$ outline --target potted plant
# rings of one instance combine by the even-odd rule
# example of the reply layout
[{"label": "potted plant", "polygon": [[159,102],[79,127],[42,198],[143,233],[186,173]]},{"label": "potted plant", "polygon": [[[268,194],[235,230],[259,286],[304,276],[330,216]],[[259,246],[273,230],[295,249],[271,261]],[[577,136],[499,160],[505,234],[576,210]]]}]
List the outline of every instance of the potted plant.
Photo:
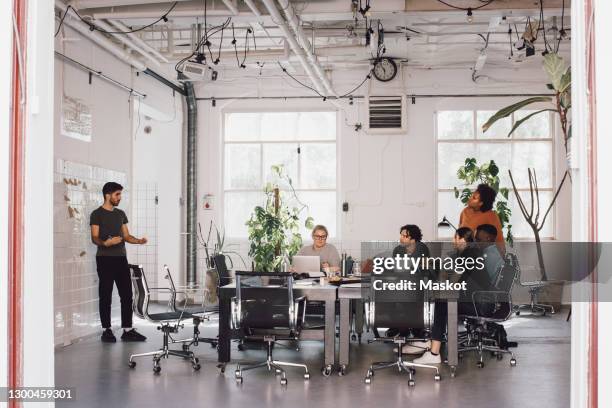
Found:
[{"label": "potted plant", "polygon": [[[291,258],[298,252],[302,244],[299,217],[302,211],[308,209],[306,205],[300,202],[293,186],[291,178],[286,174],[282,165],[275,165],[270,168],[277,181],[268,183],[264,186],[265,202],[262,206],[256,206],[250,218],[246,223],[248,230],[248,237],[250,244],[249,255],[252,259],[254,271],[280,271],[283,262],[290,262]],[[305,228],[312,229],[314,224],[312,216],[305,219]],[[297,205],[289,207],[289,198],[293,198]],[[283,191],[279,187],[282,183],[288,187],[288,191]]]},{"label": "potted plant", "polygon": [[[482,126],[483,133],[487,131],[494,123],[531,104],[538,103],[549,103],[551,106],[531,113],[516,121],[509,132],[508,137],[512,135],[516,129],[533,117],[544,112],[556,112],[559,119],[565,149],[568,153],[568,142],[571,135],[571,124],[569,120],[569,111],[571,107],[571,69],[557,53],[547,53],[544,57],[543,66],[551,82],[546,86],[553,92],[553,96],[543,96],[531,97],[501,109],[489,118]],[[546,270],[543,259],[539,233],[543,227],[547,217],[551,210],[567,178],[571,178],[567,169],[565,172],[548,207],[545,211],[540,211],[540,196],[535,169],[527,169],[529,178],[530,196],[530,202],[527,206],[524,199],[520,195],[515,184],[512,171],[508,170],[513,190],[522,214],[533,232],[537,250],[539,266],[542,280],[547,280]]]}]

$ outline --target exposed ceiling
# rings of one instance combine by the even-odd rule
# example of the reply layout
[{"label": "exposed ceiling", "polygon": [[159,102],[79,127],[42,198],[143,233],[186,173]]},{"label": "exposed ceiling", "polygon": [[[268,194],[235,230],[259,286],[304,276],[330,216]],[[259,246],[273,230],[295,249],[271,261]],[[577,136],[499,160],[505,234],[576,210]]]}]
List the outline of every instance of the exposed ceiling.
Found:
[{"label": "exposed ceiling", "polygon": [[[86,21],[101,27],[136,29],[149,24],[167,14],[167,19],[134,34],[156,51],[148,50],[156,59],[164,58],[174,63],[193,54],[197,44],[207,32],[209,45],[200,47],[200,59],[211,67],[222,66],[226,69],[240,69],[243,60],[246,68],[276,67],[277,60],[298,71],[306,66],[304,60],[312,56],[313,72],[317,63],[322,70],[368,65],[377,54],[377,37],[379,22],[384,31],[384,55],[392,57],[410,66],[426,68],[475,68],[480,71],[486,67],[515,65],[528,66],[542,63],[538,56],[545,48],[544,39],[562,55],[569,56],[570,17],[569,0],[543,0],[543,24],[541,24],[539,0],[497,0],[490,2],[479,0],[445,0],[459,9],[454,9],[436,0],[372,0],[367,16],[374,30],[370,46],[366,46],[366,21],[360,12],[352,10],[352,0],[304,1],[271,0],[209,0],[204,8],[204,0],[171,2],[152,0],[79,0],[70,3]],[[535,43],[536,57],[527,57],[524,50],[517,49],[529,20],[539,31]],[[301,39],[286,13],[289,7],[295,16],[295,22],[302,34]],[[115,35],[111,39],[138,56],[130,46],[120,42],[122,35]],[[282,21],[271,15],[270,3],[274,6]],[[215,28],[230,20],[225,30]],[[288,35],[295,36],[297,43],[289,42]],[[245,58],[245,43],[249,46]],[[303,49],[296,52],[295,44]],[[559,42],[562,28],[564,36]]]}]

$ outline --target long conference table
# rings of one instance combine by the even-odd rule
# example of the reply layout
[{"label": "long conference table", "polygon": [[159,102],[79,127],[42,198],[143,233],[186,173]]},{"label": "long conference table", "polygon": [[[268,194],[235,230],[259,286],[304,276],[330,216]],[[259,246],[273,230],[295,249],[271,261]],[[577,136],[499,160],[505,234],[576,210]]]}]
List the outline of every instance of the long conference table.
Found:
[{"label": "long conference table", "polygon": [[[356,336],[360,341],[364,323],[363,311],[364,291],[362,287],[353,284],[336,286],[328,284],[322,285],[318,283],[308,285],[300,284],[296,280],[293,291],[295,297],[305,296],[308,301],[317,301],[324,302],[324,328],[316,327],[303,329],[300,336],[300,340],[316,340],[324,342],[324,363],[321,371],[324,376],[329,376],[336,368],[339,375],[344,375],[349,368],[350,329],[353,318]],[[235,282],[219,287],[219,328],[218,361],[222,367],[231,361],[231,340],[239,337],[239,333],[234,332],[230,327],[231,300],[236,294]],[[448,304],[448,328],[447,357],[446,361],[450,369],[450,375],[454,378],[458,361],[458,324],[457,305],[458,293],[454,291],[432,291],[428,297],[432,300],[445,300]],[[336,358],[336,303],[338,299],[340,307],[339,320],[340,333],[338,358]]]}]

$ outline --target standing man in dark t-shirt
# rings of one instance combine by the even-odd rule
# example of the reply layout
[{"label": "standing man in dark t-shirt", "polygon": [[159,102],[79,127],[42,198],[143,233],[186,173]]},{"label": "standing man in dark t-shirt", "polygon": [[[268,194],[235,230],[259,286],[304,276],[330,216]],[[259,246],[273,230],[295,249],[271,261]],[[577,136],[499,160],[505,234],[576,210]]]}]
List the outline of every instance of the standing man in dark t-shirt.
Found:
[{"label": "standing man in dark t-shirt", "polygon": [[147,238],[138,239],[130,235],[127,225],[128,221],[126,214],[121,210],[117,208],[121,200],[122,186],[114,182],[108,182],[103,187],[104,204],[91,213],[90,220],[92,242],[97,246],[96,263],[99,280],[99,309],[101,324],[104,330],[100,340],[104,342],[117,342],[111,328],[111,307],[113,284],[117,285],[121,303],[121,323],[124,332],[120,338],[124,341],[145,341],[146,337],[132,329],[132,290],[130,272],[126,255],[125,242],[133,244],[146,244]]}]

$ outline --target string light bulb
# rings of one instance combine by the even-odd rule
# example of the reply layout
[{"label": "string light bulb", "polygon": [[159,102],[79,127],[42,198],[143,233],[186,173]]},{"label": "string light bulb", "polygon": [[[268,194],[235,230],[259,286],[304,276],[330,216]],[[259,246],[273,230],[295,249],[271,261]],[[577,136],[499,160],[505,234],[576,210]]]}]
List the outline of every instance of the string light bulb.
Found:
[{"label": "string light bulb", "polygon": [[472,23],[473,21],[473,17],[472,8],[468,8],[467,11],[467,21],[468,23]]}]

